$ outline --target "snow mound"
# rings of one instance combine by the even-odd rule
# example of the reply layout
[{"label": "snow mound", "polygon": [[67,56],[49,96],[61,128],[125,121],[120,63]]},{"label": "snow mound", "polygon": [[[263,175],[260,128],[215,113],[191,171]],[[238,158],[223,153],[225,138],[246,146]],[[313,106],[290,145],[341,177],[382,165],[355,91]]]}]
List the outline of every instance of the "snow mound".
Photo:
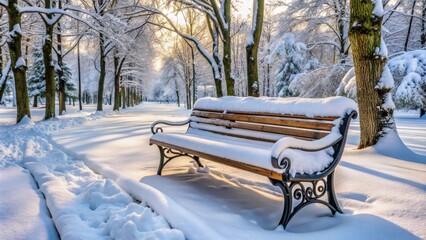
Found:
[{"label": "snow mound", "polygon": [[228,97],[216,98],[203,98],[198,100],[195,104],[194,109],[209,109],[221,111],[231,111],[269,113],[278,113],[298,115],[305,115],[310,117],[317,116],[342,116],[345,114],[358,109],[356,103],[352,100],[345,97],[313,98],[277,98],[261,97],[257,98],[251,97],[234,97],[226,96]]},{"label": "snow mound", "polygon": [[18,124],[22,126],[26,126],[24,125],[30,126],[34,125],[34,122],[26,115],[25,115]]},{"label": "snow mound", "polygon": [[407,161],[421,163],[426,163],[426,156],[417,154],[407,147],[403,142],[399,136],[396,130],[388,130],[384,136],[376,145],[372,147],[379,153],[386,156]]}]

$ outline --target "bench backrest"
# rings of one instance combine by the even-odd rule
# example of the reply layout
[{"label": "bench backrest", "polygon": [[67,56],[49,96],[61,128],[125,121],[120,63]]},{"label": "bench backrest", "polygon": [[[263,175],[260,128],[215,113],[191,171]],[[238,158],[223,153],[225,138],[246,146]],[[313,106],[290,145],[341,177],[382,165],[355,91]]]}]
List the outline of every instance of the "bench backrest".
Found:
[{"label": "bench backrest", "polygon": [[[335,119],[341,119],[347,110],[342,110],[340,106],[335,106],[327,100],[315,99],[317,100],[294,98],[250,98],[227,97],[219,99],[213,98],[202,99],[197,102],[191,115],[191,120],[189,128],[202,130],[235,137],[250,139],[269,142],[275,142],[285,136],[290,136],[306,140],[314,140],[327,136],[335,125],[341,123]],[[319,116],[313,114],[321,112],[321,107],[323,113]],[[340,101],[346,101],[339,98],[332,98]],[[309,112],[303,113],[313,109],[313,113]],[[300,114],[290,114],[295,112]],[[326,107],[331,108],[327,111]],[[298,106],[303,109],[297,109]]]}]

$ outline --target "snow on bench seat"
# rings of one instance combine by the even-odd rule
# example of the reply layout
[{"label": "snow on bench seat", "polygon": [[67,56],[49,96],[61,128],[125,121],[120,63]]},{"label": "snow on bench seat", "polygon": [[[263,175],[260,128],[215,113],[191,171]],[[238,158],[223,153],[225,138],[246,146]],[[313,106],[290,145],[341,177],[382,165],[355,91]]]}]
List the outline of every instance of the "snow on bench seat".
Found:
[{"label": "snow on bench seat", "polygon": [[[188,149],[196,149],[202,152],[223,158],[259,167],[282,174],[285,171],[282,169],[274,168],[271,163],[271,150],[274,144],[269,142],[257,141],[222,135],[195,129],[189,129],[187,133],[158,133],[151,137],[152,140]],[[293,149],[289,149],[285,150],[285,155],[293,160],[290,170],[290,174],[294,176],[296,173],[301,174],[312,174],[321,171],[327,167],[333,159],[333,149],[329,148],[325,150],[314,152],[309,152]]]}]

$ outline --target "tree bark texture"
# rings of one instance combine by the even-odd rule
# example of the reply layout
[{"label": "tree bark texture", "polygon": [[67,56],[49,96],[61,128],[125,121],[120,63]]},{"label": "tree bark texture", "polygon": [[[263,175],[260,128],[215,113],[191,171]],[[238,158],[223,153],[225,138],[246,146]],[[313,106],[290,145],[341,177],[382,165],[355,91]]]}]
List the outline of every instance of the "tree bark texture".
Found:
[{"label": "tree bark texture", "polygon": [[17,110],[17,123],[21,121],[24,116],[31,117],[27,85],[26,76],[26,65],[22,65],[18,66],[16,64],[21,57],[22,59],[22,51],[21,47],[22,43],[22,36],[20,32],[14,31],[16,26],[20,28],[21,24],[21,16],[20,12],[18,8],[18,0],[9,0],[7,9],[9,21],[9,32],[15,33],[10,35],[11,39],[8,43],[9,52],[11,61],[11,68],[13,72],[15,87]]},{"label": "tree bark texture", "polygon": [[106,72],[106,64],[104,42],[105,44],[105,37],[103,33],[99,33],[99,46],[100,52],[99,57],[100,55],[100,72],[98,86],[98,92],[97,107],[97,111],[103,111],[103,97],[104,87]]},{"label": "tree bark texture", "polygon": [[247,80],[248,94],[250,96],[259,97],[259,92],[260,84],[259,86],[258,65],[258,49],[262,32],[263,19],[264,11],[264,0],[253,0],[253,24],[250,38],[253,40],[247,44],[246,49],[247,76]]},{"label": "tree bark texture", "polygon": [[[0,103],[2,102],[3,96],[6,88],[7,80],[7,76],[6,76],[1,84],[0,89]],[[3,77],[2,75],[3,69],[3,60],[2,49],[0,46],[0,79],[4,78]],[[1,38],[0,36],[0,40],[1,42]],[[1,14],[0,16],[1,18]]]},{"label": "tree bark texture", "polygon": [[207,18],[207,23],[210,34],[212,38],[212,46],[213,58],[217,66],[218,75],[217,73],[216,75],[216,70],[212,65],[212,69],[215,85],[216,91],[216,95],[217,97],[221,97],[223,96],[222,85],[222,62],[219,55],[219,44],[218,33],[219,29],[216,25],[212,25],[214,26],[213,28],[208,16]]},{"label": "tree bark texture", "polygon": [[196,91],[197,93],[197,83],[196,74],[196,70],[195,65],[196,67],[195,60],[195,54],[194,50],[192,46],[190,46],[191,51],[191,55],[192,71],[192,106],[194,105],[197,97]]},{"label": "tree bark texture", "polygon": [[114,82],[114,103],[113,110],[115,111],[119,111],[119,110],[120,104],[119,106],[120,98],[120,75],[118,74],[119,62],[119,58],[116,56],[114,56],[114,65],[115,69]]},{"label": "tree bark texture", "polygon": [[426,0],[423,0],[422,3],[422,12],[421,29],[421,43],[422,47],[424,47],[426,43],[426,11]]},{"label": "tree bark texture", "polygon": [[232,76],[232,52],[231,47],[232,49],[231,38],[231,0],[224,0],[222,4],[224,4],[224,19],[226,23],[226,28],[224,32],[223,30],[223,65],[226,84],[226,95],[230,96],[234,96],[235,94],[234,86],[235,82],[234,78]]},{"label": "tree bark texture", "polygon": [[79,106],[79,110],[82,111],[82,93],[81,78],[81,74],[80,51],[80,40],[79,40],[77,48],[77,56],[78,74],[78,92]]},{"label": "tree bark texture", "polygon": [[59,22],[58,24],[58,29],[59,33],[56,35],[58,42],[58,53],[57,55],[59,68],[58,72],[58,76],[59,84],[58,82],[59,88],[59,115],[62,115],[66,110],[65,102],[66,94],[64,74],[63,66],[62,47],[62,36],[60,32],[61,30],[61,26]]},{"label": "tree bark texture", "polygon": [[61,26],[59,22],[58,23],[58,28],[57,41],[58,45],[57,47],[58,51],[57,54],[57,59],[59,68],[58,73],[58,77],[59,83],[58,81],[59,91],[59,115],[62,115],[66,110],[65,97],[66,99],[66,89],[64,77],[63,65],[62,46]]},{"label": "tree bark texture", "polygon": [[2,101],[3,97],[6,87],[7,80],[4,80],[0,87],[0,104]]},{"label": "tree bark texture", "polygon": [[124,86],[121,87],[122,103],[122,109],[126,109],[126,91]]},{"label": "tree bark texture", "polygon": [[[42,47],[43,51],[43,59],[45,70],[46,92],[45,96],[46,100],[45,116],[44,119],[45,120],[55,117],[55,94],[56,90],[55,77],[55,70],[52,61],[52,51],[53,25],[46,25],[45,32],[45,37],[44,42]],[[50,8],[49,6],[45,8]],[[48,2],[50,1],[45,1]]]},{"label": "tree bark texture", "polygon": [[387,95],[391,89],[380,89],[376,87],[382,75],[383,69],[386,63],[386,58],[377,54],[376,49],[381,47],[381,32],[382,18],[372,14],[374,7],[373,1],[355,0],[351,0],[350,32],[349,33],[357,79],[357,93],[359,109],[361,136],[359,148],[363,148],[374,145],[383,136],[385,127],[391,127],[393,120],[393,109],[383,109],[383,104]]}]

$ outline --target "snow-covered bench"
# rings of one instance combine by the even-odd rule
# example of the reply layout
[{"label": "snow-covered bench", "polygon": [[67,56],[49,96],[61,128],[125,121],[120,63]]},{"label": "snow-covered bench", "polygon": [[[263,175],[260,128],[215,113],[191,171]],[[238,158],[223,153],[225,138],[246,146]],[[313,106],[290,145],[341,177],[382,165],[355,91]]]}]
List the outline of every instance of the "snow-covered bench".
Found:
[{"label": "snow-covered bench", "polygon": [[[321,203],[328,207],[332,213],[342,212],[338,204],[333,187],[333,181],[334,171],[342,155],[351,118],[357,118],[356,103],[348,98],[336,97],[320,99],[286,98],[255,98],[224,97],[220,98],[204,98],[197,101],[191,115],[187,120],[179,122],[157,121],[152,124],[151,129],[153,135],[149,142],[158,146],[161,155],[158,171],[159,176],[165,165],[173,159],[183,156],[192,157],[201,167],[200,158],[206,159],[268,177],[271,183],[282,188],[284,200],[284,210],[280,222],[285,228],[293,216],[304,207],[312,203]],[[165,133],[159,124],[176,126],[188,124],[188,130],[184,133]]]}]

